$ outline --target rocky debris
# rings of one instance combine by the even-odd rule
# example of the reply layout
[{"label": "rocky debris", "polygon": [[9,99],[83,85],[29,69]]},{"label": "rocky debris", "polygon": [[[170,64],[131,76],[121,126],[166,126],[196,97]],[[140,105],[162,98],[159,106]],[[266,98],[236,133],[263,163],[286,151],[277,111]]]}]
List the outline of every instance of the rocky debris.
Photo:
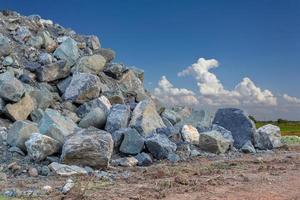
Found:
[{"label": "rocky debris", "polygon": [[79,59],[79,60],[76,64],[72,69],[73,73],[76,72],[88,73],[97,75],[98,74],[103,70],[106,63],[106,61],[104,57],[98,54],[94,54],[96,55],[89,56],[85,56]]},{"label": "rocky debris", "polygon": [[199,143],[199,139],[200,135],[197,130],[196,128],[191,125],[184,125],[181,131],[182,136],[183,140],[192,144],[198,145]]},{"label": "rocky debris", "polygon": [[74,132],[77,127],[77,125],[70,119],[61,115],[58,111],[51,109],[46,109],[44,113],[43,112],[43,116],[39,122],[38,127],[39,125],[39,131],[40,133],[48,136],[58,141],[62,144],[64,143],[66,137],[70,135]]},{"label": "rocky debris", "polygon": [[42,191],[46,192],[45,193],[45,194],[49,194],[53,192],[53,188],[51,187],[52,186],[46,185],[42,187]]},{"label": "rocky debris", "polygon": [[152,164],[153,162],[153,161],[150,155],[144,152],[143,152],[141,153],[140,153],[134,157],[138,160],[138,161],[137,165],[140,166],[148,166]]},{"label": "rocky debris", "polygon": [[7,150],[10,152],[14,153],[18,153],[20,155],[25,156],[25,153],[19,148],[15,146],[11,147]]},{"label": "rocky debris", "polygon": [[68,165],[62,164],[55,162],[54,162],[47,166],[51,169],[49,170],[51,170],[57,174],[57,175],[64,176],[81,175],[87,175],[87,171],[83,168],[79,167],[75,165]]},{"label": "rocky debris", "polygon": [[32,177],[37,177],[38,175],[38,170],[36,168],[32,167],[30,167],[28,171],[28,174]]},{"label": "rocky debris", "polygon": [[166,119],[174,125],[180,121],[181,121],[181,117],[174,111],[169,109],[165,109],[162,113],[161,116]]},{"label": "rocky debris", "polygon": [[69,76],[71,70],[70,66],[67,65],[65,60],[61,60],[59,61],[41,66],[36,72],[38,81],[43,82],[49,82],[64,78],[68,76]]},{"label": "rocky debris", "polygon": [[37,132],[39,131],[37,125],[29,121],[15,121],[9,129],[8,128],[7,143],[11,146],[15,146],[19,148],[23,151],[27,151],[26,150],[25,142],[30,138],[32,134]]},{"label": "rocky debris", "polygon": [[9,55],[11,53],[12,49],[12,47],[10,43],[10,39],[2,34],[0,32],[0,57]]},{"label": "rocky debris", "polygon": [[156,133],[166,135],[172,142],[177,143],[182,142],[183,138],[182,140],[182,135],[180,131],[172,126],[168,127],[160,128],[156,129]]},{"label": "rocky debris", "polygon": [[250,141],[248,141],[242,146],[241,151],[245,153],[256,153],[256,151],[253,145]]},{"label": "rocky debris", "polygon": [[225,138],[231,142],[231,145],[233,145],[234,141],[232,134],[232,133],[223,127],[215,124],[213,124],[211,130],[220,132],[224,138]]},{"label": "rocky debris", "polygon": [[125,154],[134,155],[135,155],[141,152],[144,146],[144,139],[136,130],[131,128],[127,128],[124,132],[124,138],[119,149],[120,152]]},{"label": "rocky debris", "polygon": [[117,63],[110,63],[112,64],[108,64],[106,68],[104,69],[104,73],[109,76],[115,79],[120,80],[122,77],[124,73],[127,69],[126,69],[125,65]]},{"label": "rocky debris", "polygon": [[67,63],[65,64],[69,67],[73,66],[76,62],[79,57],[80,57],[79,50],[77,46],[77,42],[71,38],[68,38],[62,42],[55,51],[53,55],[58,58],[66,61]]},{"label": "rocky debris", "polygon": [[107,124],[106,121],[107,119],[106,114],[100,107],[94,109],[85,115],[85,117],[83,117],[79,123],[79,127],[83,128],[94,127],[101,129],[104,128],[105,124]]},{"label": "rocky debris", "polygon": [[238,148],[239,149],[248,141],[253,141],[255,130],[255,126],[253,122],[249,119],[248,115],[243,112],[242,110],[233,108],[226,108],[224,109],[219,109],[217,112],[213,121],[213,124],[215,124],[219,125],[223,127],[231,132],[234,140],[234,147]]},{"label": "rocky debris", "polygon": [[66,183],[65,184],[62,189],[62,193],[65,194],[67,194],[75,185],[74,181],[71,179],[67,179]]},{"label": "rocky debris", "polygon": [[120,104],[116,104],[114,105],[113,105],[108,116],[105,128],[105,130],[111,133],[112,133],[122,128],[124,128],[128,127],[129,120],[130,118],[130,113],[131,115],[130,108],[126,105]]},{"label": "rocky debris", "polygon": [[88,166],[98,168],[106,168],[110,160],[113,150],[113,141],[111,136],[112,135],[102,130],[99,130],[95,128],[86,129],[80,130],[73,135],[64,143],[62,151],[61,159],[63,163],[69,164],[73,164],[83,166]]},{"label": "rocky debris", "polygon": [[100,97],[90,101],[86,102],[80,106],[76,109],[76,114],[81,118],[82,118],[91,111],[97,108],[99,108],[103,110],[106,114],[107,115],[109,114],[111,107],[112,106],[108,99],[104,96],[100,96]]},{"label": "rocky debris", "polygon": [[99,54],[103,56],[108,63],[110,62],[115,58],[116,54],[112,49],[102,48],[98,49],[95,51],[95,54]]},{"label": "rocky debris", "polygon": [[207,131],[209,132],[204,132],[200,134],[199,141],[199,148],[205,151],[218,154],[219,153],[224,153],[228,150],[229,150],[231,143],[231,141],[224,138],[222,134],[220,132],[216,131]]},{"label": "rocky debris", "polygon": [[136,158],[132,157],[123,157],[125,158],[121,158],[115,159],[111,161],[111,165],[115,166],[130,167],[136,166],[138,164],[138,160]]},{"label": "rocky debris", "polygon": [[151,100],[143,100],[137,105],[132,114],[132,117],[129,126],[130,126],[136,129],[141,135],[146,136],[150,135],[154,131],[158,128],[161,128],[166,127],[158,113],[156,112],[155,105]]},{"label": "rocky debris", "polygon": [[254,135],[254,144],[256,148],[263,150],[278,148],[282,146],[281,139],[280,127],[270,124],[264,126],[259,128]]},{"label": "rocky debris", "polygon": [[175,152],[177,147],[175,143],[171,142],[166,135],[158,134],[154,134],[146,138],[145,144],[147,148],[153,157],[157,159],[165,159],[169,157],[167,156],[171,153]]},{"label": "rocky debris", "polygon": [[33,133],[30,137],[25,143],[25,144],[29,157],[35,161],[41,161],[45,159],[48,156],[58,152],[60,148],[60,143],[57,141],[45,135],[44,135],[37,133]]},{"label": "rocky debris", "polygon": [[0,98],[3,98],[1,99],[13,102],[18,102],[22,97],[25,92],[25,89],[22,83],[17,79],[9,72],[4,73],[0,74]]}]

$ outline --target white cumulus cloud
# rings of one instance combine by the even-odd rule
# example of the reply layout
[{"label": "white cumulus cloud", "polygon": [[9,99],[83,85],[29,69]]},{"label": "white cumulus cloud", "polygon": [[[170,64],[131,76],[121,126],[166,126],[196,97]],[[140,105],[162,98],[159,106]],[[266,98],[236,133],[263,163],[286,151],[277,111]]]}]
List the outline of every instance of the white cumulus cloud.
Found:
[{"label": "white cumulus cloud", "polygon": [[293,97],[286,94],[284,94],[283,97],[283,99],[289,103],[294,104],[296,104],[300,106],[300,99],[296,98],[298,97]]}]

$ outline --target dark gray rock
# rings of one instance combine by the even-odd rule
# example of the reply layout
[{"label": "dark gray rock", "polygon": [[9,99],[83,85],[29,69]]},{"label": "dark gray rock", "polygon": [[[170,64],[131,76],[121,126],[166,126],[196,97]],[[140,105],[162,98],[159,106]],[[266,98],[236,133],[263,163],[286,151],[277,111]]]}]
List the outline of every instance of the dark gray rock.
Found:
[{"label": "dark gray rock", "polygon": [[105,130],[111,133],[116,131],[117,130],[128,127],[128,125],[130,117],[130,109],[127,105],[121,104],[116,104],[114,105],[113,105],[108,116],[107,121],[105,126]]},{"label": "dark gray rock", "polygon": [[17,102],[21,99],[25,91],[25,89],[22,83],[17,79],[9,72],[5,72],[5,73],[0,74],[0,98],[1,98],[8,101]]},{"label": "dark gray rock", "polygon": [[40,123],[38,122],[42,119],[44,111],[41,109],[35,109],[35,111],[34,109],[32,113],[31,111],[30,117],[33,122],[38,123]]},{"label": "dark gray rock", "polygon": [[124,134],[127,130],[129,128],[124,128],[120,129],[112,133],[111,133],[113,141],[114,141],[114,148],[117,150],[119,150],[119,148],[124,138]]},{"label": "dark gray rock", "polygon": [[156,133],[158,134],[162,134],[167,136],[172,142],[177,143],[182,142],[182,137],[180,131],[172,126],[173,127],[165,127],[156,129]]},{"label": "dark gray rock", "polygon": [[280,127],[270,124],[264,126],[259,128],[254,135],[254,143],[255,147],[261,150],[266,150],[276,148],[278,148],[282,146],[281,139]]},{"label": "dark gray rock", "polygon": [[165,109],[162,113],[161,115],[164,119],[165,118],[173,124],[171,125],[174,125],[180,121],[181,121],[181,119],[179,115],[174,111],[169,109]]},{"label": "dark gray rock", "polygon": [[145,144],[147,148],[153,157],[157,159],[166,159],[170,153],[171,153],[175,152],[177,147],[175,143],[171,142],[166,135],[158,134],[154,134],[147,138],[146,139]]},{"label": "dark gray rock", "polygon": [[61,95],[62,94],[63,94],[71,82],[72,81],[72,77],[70,76],[62,80],[56,85]]},{"label": "dark gray rock", "polygon": [[67,77],[68,76],[69,76],[71,68],[69,67],[71,66],[66,65],[66,61],[65,60],[61,60],[54,63],[48,64],[41,67],[36,71],[37,77],[38,80],[41,81],[49,82]]},{"label": "dark gray rock", "polygon": [[250,141],[248,141],[242,146],[241,151],[244,153],[256,153],[256,151],[253,145]]},{"label": "dark gray rock", "polygon": [[140,166],[148,166],[152,164],[153,162],[151,156],[148,154],[143,152],[141,153],[140,153],[134,157],[138,160],[138,161],[137,165]]},{"label": "dark gray rock", "polygon": [[90,126],[95,127],[101,129],[105,126],[107,118],[106,113],[100,108],[95,108],[83,117],[79,123],[79,127],[85,128],[92,127]]},{"label": "dark gray rock", "polygon": [[97,108],[99,108],[105,111],[106,115],[108,115],[110,111],[111,107],[111,105],[108,99],[104,96],[100,96],[100,97],[87,102],[86,102],[77,108],[76,113],[80,118],[82,118],[91,111]]},{"label": "dark gray rock", "polygon": [[108,64],[104,70],[104,73],[109,76],[115,79],[121,79],[123,74],[127,69],[123,64],[115,63],[110,63],[112,64]]},{"label": "dark gray rock", "polygon": [[99,48],[101,49],[98,49],[93,53],[98,54],[99,54],[103,56],[106,60],[107,62],[111,62],[115,57],[116,55],[115,51],[114,51],[111,49]]},{"label": "dark gray rock", "polygon": [[168,153],[167,160],[174,163],[176,162],[179,162],[180,161],[180,157],[175,153],[170,153],[169,155]]},{"label": "dark gray rock", "polygon": [[144,139],[135,129],[127,128],[125,132],[124,133],[124,138],[119,149],[122,153],[130,155],[135,155],[141,152],[144,146]]},{"label": "dark gray rock", "polygon": [[216,114],[213,123],[219,125],[223,127],[231,132],[234,140],[234,147],[238,148],[239,149],[240,148],[248,141],[252,142],[253,140],[254,135],[255,131],[255,126],[254,124],[242,110],[233,108],[226,108],[224,109],[219,109]]}]

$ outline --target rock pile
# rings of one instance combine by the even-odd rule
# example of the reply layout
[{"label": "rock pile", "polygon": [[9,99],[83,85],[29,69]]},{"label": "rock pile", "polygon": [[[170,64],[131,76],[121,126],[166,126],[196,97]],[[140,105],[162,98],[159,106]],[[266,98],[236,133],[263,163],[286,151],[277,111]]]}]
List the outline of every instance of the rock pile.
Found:
[{"label": "rock pile", "polygon": [[0,15],[0,112],[2,117],[10,119],[12,123],[6,132],[1,129],[0,138],[6,137],[6,143],[13,147],[17,147],[35,162],[40,162],[52,155],[59,157],[59,161],[50,163],[49,168],[59,174],[88,173],[82,167],[105,168],[109,165],[132,166],[148,166],[155,160],[168,159],[172,161],[184,160],[190,157],[201,155],[202,150],[214,153],[225,153],[230,150],[239,149],[247,149],[251,152],[255,152],[255,147],[262,150],[280,147],[280,131],[277,127],[269,125],[256,130],[253,123],[244,112],[238,109],[219,109],[215,115],[206,111],[196,111],[185,107],[165,108],[143,88],[144,74],[142,70],[128,67],[123,64],[113,62],[116,53],[112,50],[102,47],[99,40],[96,36],[83,36],[50,21],[42,19],[37,15],[25,17],[10,11],[2,11]]}]

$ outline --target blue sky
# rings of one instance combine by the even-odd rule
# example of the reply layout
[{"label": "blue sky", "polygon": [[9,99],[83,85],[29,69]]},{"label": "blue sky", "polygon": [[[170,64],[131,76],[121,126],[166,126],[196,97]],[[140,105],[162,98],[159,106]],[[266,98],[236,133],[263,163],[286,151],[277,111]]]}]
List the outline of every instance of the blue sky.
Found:
[{"label": "blue sky", "polygon": [[[285,94],[295,97],[300,98],[300,80],[299,76],[300,70],[300,1],[296,0],[253,0],[249,1],[227,0],[187,0],[183,1],[141,0],[84,1],[74,0],[70,1],[48,0],[39,1],[35,0],[20,1],[14,0],[0,0],[0,8],[16,10],[24,15],[38,14],[64,26],[69,27],[81,34],[94,34],[99,37],[103,47],[110,47],[117,52],[117,61],[136,66],[145,70],[146,78],[145,86],[151,90],[157,87],[157,83],[163,75],[176,87],[189,89],[197,93],[198,89],[197,80],[190,76],[178,77],[177,73],[197,62],[198,58],[215,59],[219,62],[219,67],[210,70],[222,83],[225,89],[232,90],[245,77],[249,77],[259,88],[270,90],[275,96]],[[290,118],[300,118],[299,112]]]}]

